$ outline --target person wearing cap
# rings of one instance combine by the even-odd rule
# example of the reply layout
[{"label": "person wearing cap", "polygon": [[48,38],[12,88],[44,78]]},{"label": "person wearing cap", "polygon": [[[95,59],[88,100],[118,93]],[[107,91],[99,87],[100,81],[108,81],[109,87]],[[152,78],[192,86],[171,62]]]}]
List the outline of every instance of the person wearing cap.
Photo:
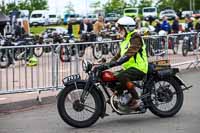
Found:
[{"label": "person wearing cap", "polygon": [[142,38],[138,33],[136,29],[136,24],[134,20],[130,17],[124,16],[117,21],[116,25],[120,34],[120,38],[124,40],[120,43],[120,49],[116,56],[108,63],[100,67],[99,69],[104,70],[113,67],[118,66],[122,66],[122,70],[115,73],[115,74],[117,78],[120,82],[121,86],[119,87],[119,91],[123,93],[123,89],[128,90],[132,97],[127,101],[127,105],[133,109],[134,110],[140,110],[141,105],[140,102],[138,94],[135,88],[135,84],[130,81],[142,80],[147,73],[148,69],[148,63],[147,59],[146,46]]}]

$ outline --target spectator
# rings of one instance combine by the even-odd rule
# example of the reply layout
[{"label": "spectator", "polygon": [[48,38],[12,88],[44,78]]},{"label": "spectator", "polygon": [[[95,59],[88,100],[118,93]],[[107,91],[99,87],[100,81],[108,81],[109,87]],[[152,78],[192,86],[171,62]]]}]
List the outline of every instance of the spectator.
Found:
[{"label": "spectator", "polygon": [[73,26],[71,22],[69,21],[68,25],[68,29],[66,30],[68,30],[68,34],[71,36],[73,33]]},{"label": "spectator", "polygon": [[193,23],[193,19],[195,18],[186,17],[185,20],[185,31],[188,32],[192,32],[194,30]]},{"label": "spectator", "polygon": [[20,37],[25,34],[25,31],[23,27],[22,26],[22,25],[20,21],[18,22],[19,23],[15,22],[15,27],[14,25],[15,32],[14,33],[16,37]]},{"label": "spectator", "polygon": [[80,34],[87,32],[91,32],[93,30],[93,26],[91,22],[90,24],[90,21],[86,18],[85,17],[83,21],[80,25],[79,35]]},{"label": "spectator", "polygon": [[104,21],[103,16],[99,16],[97,21],[95,22],[94,27],[94,32],[97,34],[102,30],[104,29]]},{"label": "spectator", "polygon": [[157,19],[154,21],[156,22],[155,31],[156,33],[160,33],[158,32],[162,29],[160,21]]},{"label": "spectator", "polygon": [[138,17],[135,19],[136,25],[136,29],[141,29],[142,25],[141,19]]},{"label": "spectator", "polygon": [[171,33],[171,27],[168,21],[166,15],[164,18],[163,16],[163,21],[161,25],[161,29],[165,31],[169,34]]},{"label": "spectator", "polygon": [[195,28],[197,32],[200,32],[200,18],[199,18],[195,26]]},{"label": "spectator", "polygon": [[174,20],[172,25],[172,29],[173,33],[178,33],[179,31],[179,17],[176,17]]},{"label": "spectator", "polygon": [[93,30],[93,26],[92,22],[88,19],[87,24],[88,25],[87,32],[92,32]]}]

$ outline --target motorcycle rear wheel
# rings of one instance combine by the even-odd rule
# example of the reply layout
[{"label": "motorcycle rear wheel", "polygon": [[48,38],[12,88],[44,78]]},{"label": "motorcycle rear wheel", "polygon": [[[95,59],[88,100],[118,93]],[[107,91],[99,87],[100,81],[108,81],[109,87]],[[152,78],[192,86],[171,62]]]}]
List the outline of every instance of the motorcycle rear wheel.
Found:
[{"label": "motorcycle rear wheel", "polygon": [[[180,110],[183,104],[184,97],[183,92],[180,85],[179,85],[175,79],[171,78],[166,78],[164,79],[155,81],[155,84],[152,84],[151,87],[151,95],[147,101],[148,101],[149,109],[152,113],[158,116],[163,118],[167,117],[171,117],[178,113]],[[166,83],[168,83],[168,85],[172,86],[174,90],[174,92],[171,92],[173,91],[165,86],[167,86]],[[158,82],[162,82],[166,84],[156,89],[157,86],[155,86],[159,83],[160,86],[162,84]],[[163,106],[161,105],[174,105],[170,108],[168,108],[166,107],[162,108]],[[175,103],[172,103],[173,98],[174,99],[176,99]],[[159,89],[163,91],[158,91]],[[154,94],[157,93],[157,96]],[[153,95],[155,95],[154,99],[153,96]],[[166,87],[165,89],[163,88]],[[153,92],[155,93],[152,93]],[[174,96],[175,95],[177,96]],[[156,97],[158,98],[155,98]],[[162,107],[159,107],[160,106]]]},{"label": "motorcycle rear wheel", "polygon": [[187,56],[188,54],[188,50],[189,48],[187,44],[183,44],[182,49],[182,54],[183,56]]}]

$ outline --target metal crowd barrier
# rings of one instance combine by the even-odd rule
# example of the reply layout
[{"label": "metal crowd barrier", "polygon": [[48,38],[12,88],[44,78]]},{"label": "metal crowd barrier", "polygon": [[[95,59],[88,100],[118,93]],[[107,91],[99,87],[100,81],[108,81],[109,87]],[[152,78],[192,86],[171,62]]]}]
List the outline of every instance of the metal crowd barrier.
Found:
[{"label": "metal crowd barrier", "polygon": [[[14,60],[14,63],[9,66],[10,67],[0,69],[0,95],[5,94],[18,93],[34,91],[56,90],[57,89],[63,88],[62,81],[63,78],[70,75],[80,73],[81,77],[84,78],[87,76],[82,69],[82,59],[88,59],[95,63],[103,57],[108,61],[112,58],[119,48],[119,44],[120,40],[113,41],[97,42],[66,43],[60,44],[52,44],[52,40],[46,40],[46,44],[41,45],[21,46],[4,47],[0,47],[0,55],[3,50],[7,53],[10,53],[10,59],[15,57],[14,51],[21,48],[25,51],[24,60]],[[197,47],[195,51],[195,55],[189,53],[186,57],[181,55],[181,44],[182,46],[184,36],[191,35],[193,33],[185,33],[183,34],[174,34],[166,36],[143,36],[144,41],[147,46],[147,50],[149,61],[154,61],[162,59],[169,59],[172,65],[173,66],[177,66],[182,65],[181,63],[188,61],[188,64],[192,63],[197,66],[199,64],[199,60],[198,56],[200,33],[194,33],[196,36]],[[38,63],[36,66],[28,66],[28,62],[26,58],[30,55],[31,51],[36,49],[43,49],[43,53],[41,57],[37,57]],[[172,39],[172,42],[178,42],[177,44],[179,49],[176,54],[173,54],[173,50],[169,47],[170,39]],[[120,68],[113,68],[114,71]]]},{"label": "metal crowd barrier", "polygon": [[198,62],[199,40],[200,34],[196,32],[189,32],[189,33],[171,34],[167,36],[168,52],[168,58],[170,61],[173,67],[177,67],[177,66],[183,69],[189,69],[192,65],[193,64],[196,69],[198,64],[195,62]]}]

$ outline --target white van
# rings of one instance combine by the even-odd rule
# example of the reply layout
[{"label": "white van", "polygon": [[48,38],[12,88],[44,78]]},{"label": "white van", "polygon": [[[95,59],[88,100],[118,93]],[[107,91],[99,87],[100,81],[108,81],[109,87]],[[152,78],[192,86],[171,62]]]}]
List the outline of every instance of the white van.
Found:
[{"label": "white van", "polygon": [[49,23],[49,16],[48,11],[44,10],[36,10],[32,12],[30,18],[30,24],[31,26],[35,26],[38,25],[36,26],[41,25],[48,25]]},{"label": "white van", "polygon": [[142,11],[143,17],[145,20],[149,20],[150,16],[152,19],[156,19],[158,14],[157,12],[157,8],[155,7],[144,7]]},{"label": "white van", "polygon": [[57,25],[61,23],[61,19],[56,13],[50,12],[49,13],[49,24],[54,24],[52,25],[56,24]]}]

